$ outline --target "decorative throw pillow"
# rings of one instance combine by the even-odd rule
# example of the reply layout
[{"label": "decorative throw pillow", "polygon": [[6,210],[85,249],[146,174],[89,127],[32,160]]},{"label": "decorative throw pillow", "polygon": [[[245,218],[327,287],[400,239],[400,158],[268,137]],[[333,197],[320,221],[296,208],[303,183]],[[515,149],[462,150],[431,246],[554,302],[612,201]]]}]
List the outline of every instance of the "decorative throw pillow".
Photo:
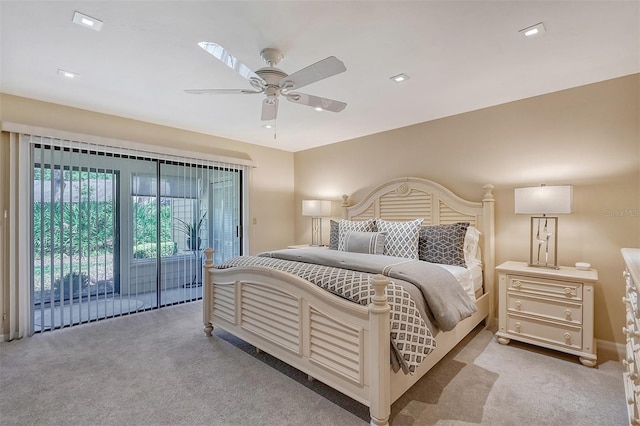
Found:
[{"label": "decorative throw pillow", "polygon": [[419,259],[429,262],[466,267],[464,251],[464,242],[467,229],[470,226],[468,222],[453,223],[455,224],[423,226],[420,231],[419,250]]},{"label": "decorative throw pillow", "polygon": [[339,223],[333,220],[330,220],[330,232],[329,245],[329,249],[334,250],[338,250],[339,234]]},{"label": "decorative throw pillow", "polygon": [[344,236],[344,251],[358,253],[377,254],[384,255],[384,250],[386,237],[386,233],[376,232],[363,232],[348,230]]},{"label": "decorative throw pillow", "polygon": [[419,259],[418,250],[418,242],[420,229],[423,219],[422,218],[407,222],[391,222],[380,219],[376,219],[377,231],[387,233],[384,255],[414,259]]},{"label": "decorative throw pillow", "polygon": [[339,223],[338,240],[338,250],[344,251],[344,238],[347,231],[372,232],[374,231],[374,220],[356,221],[352,221],[344,219],[341,219]]}]

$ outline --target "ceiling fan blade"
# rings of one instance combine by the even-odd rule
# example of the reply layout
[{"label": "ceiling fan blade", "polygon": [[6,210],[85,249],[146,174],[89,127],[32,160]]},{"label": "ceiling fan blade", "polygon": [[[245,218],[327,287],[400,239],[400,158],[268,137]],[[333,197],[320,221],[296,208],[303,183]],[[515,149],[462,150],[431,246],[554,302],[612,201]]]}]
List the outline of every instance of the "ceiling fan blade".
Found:
[{"label": "ceiling fan blade", "polygon": [[294,103],[305,105],[324,110],[335,112],[339,112],[343,110],[347,105],[346,103],[330,99],[302,93],[290,93],[285,95],[288,100]]},{"label": "ceiling fan blade", "polygon": [[261,120],[266,121],[275,120],[277,116],[278,103],[278,99],[268,100],[270,99],[265,99],[262,105],[262,109]]},{"label": "ceiling fan blade", "polygon": [[292,90],[297,89],[318,81],[346,71],[344,63],[333,56],[331,56],[322,60],[281,79],[279,86],[284,90]]},{"label": "ceiling fan blade", "polygon": [[[205,42],[201,42],[197,44],[203,49],[225,64],[227,66],[244,78],[254,82],[259,83],[259,86],[266,84],[264,80],[249,68],[228,52],[221,46],[215,43]],[[253,84],[255,88],[259,88]]]},{"label": "ceiling fan blade", "polygon": [[196,94],[198,95],[203,94],[256,94],[263,93],[263,91],[254,91],[242,89],[186,89],[185,92],[189,94]]}]

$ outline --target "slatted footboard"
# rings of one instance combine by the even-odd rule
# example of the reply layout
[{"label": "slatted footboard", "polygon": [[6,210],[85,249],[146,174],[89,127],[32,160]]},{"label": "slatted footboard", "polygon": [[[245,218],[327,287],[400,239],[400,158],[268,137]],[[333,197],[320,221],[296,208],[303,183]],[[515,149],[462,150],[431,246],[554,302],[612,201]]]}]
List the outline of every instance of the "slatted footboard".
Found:
[{"label": "slatted footboard", "polygon": [[383,289],[389,282],[386,277],[378,276],[371,280],[377,294],[369,306],[362,306],[336,296],[294,275],[264,267],[250,267],[223,269],[213,269],[212,256],[213,250],[207,249],[205,253],[203,300],[203,318],[205,333],[211,335],[213,327],[219,327],[356,400],[370,407],[373,425],[387,425],[390,412],[390,355],[389,306]]}]

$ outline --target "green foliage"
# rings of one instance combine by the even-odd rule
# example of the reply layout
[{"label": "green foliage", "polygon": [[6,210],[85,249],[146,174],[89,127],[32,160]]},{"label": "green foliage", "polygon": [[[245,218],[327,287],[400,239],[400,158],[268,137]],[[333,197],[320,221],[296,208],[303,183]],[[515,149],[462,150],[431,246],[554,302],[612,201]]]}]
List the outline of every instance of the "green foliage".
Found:
[{"label": "green foliage", "polygon": [[[41,203],[37,202],[33,204],[34,221],[33,225],[34,237],[34,249],[35,253],[48,255],[54,253],[72,256],[89,257],[92,253],[113,252],[116,238],[115,203],[90,201],[78,203],[67,202]],[[156,209],[155,205],[135,203],[134,208],[134,234],[136,243],[156,243]],[[161,228],[160,236],[162,241],[171,243],[171,210],[170,205],[162,205],[160,210]]]},{"label": "green foliage", "polygon": [[80,203],[62,202],[44,203],[34,202],[33,207],[34,220],[33,227],[35,252],[49,254],[53,252],[68,255],[80,255],[86,257],[96,252],[112,251],[115,240],[114,203],[110,202],[86,202]]},{"label": "green foliage", "polygon": [[[133,224],[134,226],[133,231],[136,243],[156,243],[157,211],[155,197],[137,197],[138,200],[133,204],[134,219]],[[160,241],[171,241],[172,237],[171,232],[171,207],[169,203],[162,203],[161,199],[160,212]]]},{"label": "green foliage", "polygon": [[[155,258],[157,255],[156,250],[158,246],[154,243],[142,243],[134,246],[133,251],[133,257],[136,259]],[[177,254],[177,243],[170,241],[160,242],[161,257],[173,256]]]}]

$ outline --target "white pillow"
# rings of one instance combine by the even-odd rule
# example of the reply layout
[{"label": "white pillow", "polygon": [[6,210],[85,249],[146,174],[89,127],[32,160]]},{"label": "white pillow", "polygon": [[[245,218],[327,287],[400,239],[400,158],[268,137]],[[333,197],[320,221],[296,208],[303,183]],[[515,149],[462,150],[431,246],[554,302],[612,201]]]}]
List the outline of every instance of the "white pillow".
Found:
[{"label": "white pillow", "polygon": [[421,218],[408,222],[391,222],[380,219],[376,219],[377,231],[387,233],[385,245],[385,255],[397,257],[401,257],[413,259],[418,259],[418,242],[420,229],[423,219]]},{"label": "white pillow", "polygon": [[481,234],[479,230],[473,226],[469,226],[466,231],[463,250],[464,254],[465,262],[467,265],[476,264],[480,264],[481,255],[480,257],[479,239]]}]

